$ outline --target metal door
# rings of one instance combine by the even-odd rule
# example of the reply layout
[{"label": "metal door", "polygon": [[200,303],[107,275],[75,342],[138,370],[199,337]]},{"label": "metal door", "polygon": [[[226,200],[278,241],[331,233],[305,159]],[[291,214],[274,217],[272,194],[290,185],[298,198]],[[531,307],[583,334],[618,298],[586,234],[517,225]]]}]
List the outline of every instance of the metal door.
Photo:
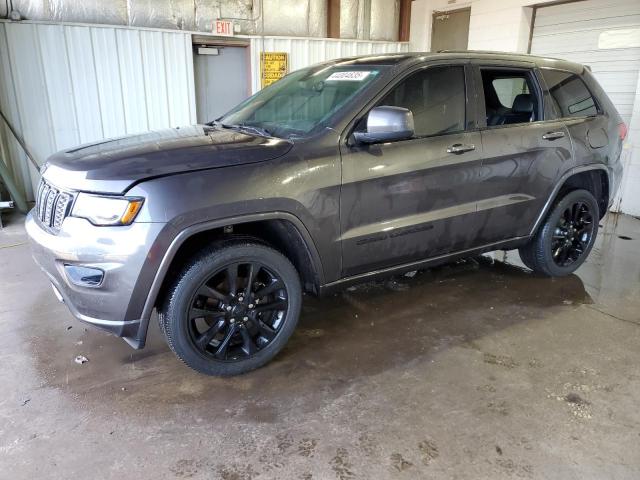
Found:
[{"label": "metal door", "polygon": [[[538,121],[482,127],[483,158],[478,187],[478,220],[480,224],[477,236],[484,245],[507,239],[529,235],[560,175],[574,165],[569,133],[563,121],[554,119]],[[544,95],[544,90],[531,64],[515,62],[485,63],[475,61],[485,67],[496,68],[505,67],[530,72],[538,97]],[[486,119],[484,94],[478,66],[476,67],[477,101],[478,122],[481,127]]]},{"label": "metal door", "polygon": [[436,52],[442,50],[466,50],[468,47],[469,23],[470,19],[470,8],[445,12],[434,12],[432,24],[431,51]]},{"label": "metal door", "polygon": [[[341,145],[343,183],[341,194],[340,217],[344,275],[351,275],[428,258],[473,247],[477,244],[475,239],[477,230],[476,215],[477,185],[482,156],[480,133],[476,131],[464,131],[373,145]],[[475,116],[466,103],[468,118]],[[473,98],[474,94],[467,89],[466,98]],[[467,124],[467,130],[473,130],[473,124]],[[405,80],[401,79],[390,90]]]},{"label": "metal door", "polygon": [[197,119],[199,123],[206,123],[219,117],[248,97],[250,81],[248,65],[247,49],[243,47],[207,47],[206,51],[213,53],[216,49],[219,54],[199,54],[196,47],[194,54],[194,60]]}]

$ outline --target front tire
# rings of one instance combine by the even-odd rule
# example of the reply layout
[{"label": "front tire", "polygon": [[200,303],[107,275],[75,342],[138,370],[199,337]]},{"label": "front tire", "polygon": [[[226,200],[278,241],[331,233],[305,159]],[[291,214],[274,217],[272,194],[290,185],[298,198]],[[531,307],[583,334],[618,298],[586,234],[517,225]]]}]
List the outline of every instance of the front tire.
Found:
[{"label": "front tire", "polygon": [[576,190],[568,193],[558,201],[530,242],[525,246],[519,249],[520,256],[524,264],[536,272],[548,276],[562,276],[571,274],[586,260],[594,244],[598,232],[599,210],[598,203],[592,194],[586,190]]},{"label": "front tire", "polygon": [[296,327],[301,307],[302,292],[298,272],[287,258],[272,248],[252,241],[240,240],[206,249],[192,258],[179,274],[159,312],[161,328],[172,351],[188,366],[203,374],[217,376],[228,376],[241,374],[260,367],[272,359],[284,346]]}]

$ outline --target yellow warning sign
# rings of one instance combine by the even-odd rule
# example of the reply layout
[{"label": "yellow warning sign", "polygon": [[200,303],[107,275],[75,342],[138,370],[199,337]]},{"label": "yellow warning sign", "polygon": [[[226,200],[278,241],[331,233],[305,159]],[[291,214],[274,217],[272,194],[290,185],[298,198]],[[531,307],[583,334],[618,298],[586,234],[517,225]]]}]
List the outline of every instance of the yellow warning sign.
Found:
[{"label": "yellow warning sign", "polygon": [[261,52],[261,84],[263,88],[277,81],[288,73],[288,53],[284,52]]}]

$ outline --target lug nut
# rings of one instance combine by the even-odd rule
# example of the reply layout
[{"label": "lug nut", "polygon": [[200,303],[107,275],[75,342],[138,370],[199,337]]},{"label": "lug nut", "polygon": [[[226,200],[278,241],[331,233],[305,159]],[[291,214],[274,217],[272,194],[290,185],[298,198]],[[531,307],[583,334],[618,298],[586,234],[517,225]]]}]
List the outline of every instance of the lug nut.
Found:
[{"label": "lug nut", "polygon": [[226,309],[227,311],[231,311],[232,309],[232,307],[231,306],[227,306]]},{"label": "lug nut", "polygon": [[253,304],[249,304],[248,307],[249,308],[251,309],[255,307],[254,306]]},{"label": "lug nut", "polygon": [[233,318],[231,318],[230,321],[230,323],[235,323],[235,319]]},{"label": "lug nut", "polygon": [[249,318],[245,316],[244,318],[243,316],[243,321],[247,321],[248,319]]},{"label": "lug nut", "polygon": [[242,302],[243,301],[243,297],[241,295],[238,299],[238,301]]}]

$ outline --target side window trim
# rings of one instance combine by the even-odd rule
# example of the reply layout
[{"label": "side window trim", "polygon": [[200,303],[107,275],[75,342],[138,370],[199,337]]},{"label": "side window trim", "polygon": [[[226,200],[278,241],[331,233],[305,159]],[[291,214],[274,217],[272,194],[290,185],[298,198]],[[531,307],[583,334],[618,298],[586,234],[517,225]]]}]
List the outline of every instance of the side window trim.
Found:
[{"label": "side window trim", "polygon": [[[547,84],[541,84],[536,72],[536,65],[524,65],[520,64],[516,65],[490,63],[484,62],[477,62],[473,64],[473,77],[477,93],[476,97],[477,125],[480,130],[507,128],[540,123],[546,121],[545,116],[545,104],[543,96],[544,93],[543,88]],[[486,107],[483,83],[481,69],[503,70],[510,71],[521,71],[525,73],[534,90],[538,106],[538,113],[539,119],[532,122],[528,122],[499,125],[487,125],[486,120]]]},{"label": "side window trim", "polygon": [[464,130],[439,134],[423,136],[417,136],[410,139],[397,141],[392,143],[408,142],[451,135],[457,135],[477,130],[476,117],[476,109],[472,99],[475,98],[475,87],[472,81],[471,74],[471,68],[469,60],[448,62],[431,62],[412,67],[402,72],[401,77],[394,79],[378,92],[360,111],[349,123],[343,132],[343,144],[349,145],[353,132],[359,123],[369,112],[373,108],[388,94],[401,83],[413,75],[420,72],[431,68],[444,67],[459,67],[463,68],[463,79],[465,87],[465,126]]},{"label": "side window trim", "polygon": [[550,90],[544,78],[542,71],[545,70],[560,72],[569,74],[575,76],[582,84],[593,100],[597,113],[594,115],[588,115],[570,116],[566,117],[562,116],[562,112],[558,111],[553,103],[551,103],[551,107],[558,118],[548,120],[558,121],[575,120],[592,118],[605,114],[601,106],[598,98],[592,91],[584,80],[581,75],[565,69],[545,66],[541,66],[536,69],[540,72],[539,80],[544,87],[547,94],[551,96]]}]

